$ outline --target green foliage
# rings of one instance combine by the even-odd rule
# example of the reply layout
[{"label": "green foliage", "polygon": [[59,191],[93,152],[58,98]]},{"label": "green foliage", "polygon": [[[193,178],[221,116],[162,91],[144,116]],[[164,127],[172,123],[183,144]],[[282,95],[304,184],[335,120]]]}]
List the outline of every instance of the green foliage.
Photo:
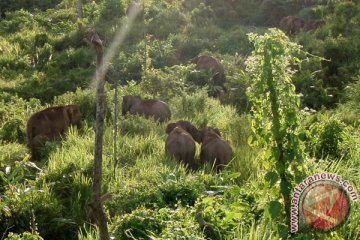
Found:
[{"label": "green foliage", "polygon": [[249,55],[253,49],[253,47],[248,39],[247,34],[249,30],[245,28],[238,28],[237,26],[237,28],[231,31],[229,31],[219,37],[218,42],[217,44],[221,52],[225,54],[239,54],[243,56]]},{"label": "green foliage", "polygon": [[18,234],[10,232],[8,236],[4,239],[7,240],[43,240],[43,238],[37,234],[33,234],[29,232],[24,232],[20,234]]},{"label": "green foliage", "polygon": [[257,221],[262,215],[263,210],[259,208],[259,207],[255,201],[255,193],[251,191],[244,192],[240,187],[236,186],[231,186],[233,187],[222,189],[220,185],[217,189],[218,192],[224,191],[224,195],[220,194],[212,196],[204,196],[198,204],[199,204],[198,208],[203,208],[204,220],[214,224],[214,227],[226,238],[230,238],[237,233],[234,231],[239,224],[243,226],[250,226],[253,221]]},{"label": "green foliage", "polygon": [[142,92],[146,92],[154,98],[159,98],[164,100],[168,100],[180,95],[187,90],[186,81],[188,75],[191,68],[192,67],[186,66],[177,65],[170,68],[157,69],[151,68],[147,70],[146,78],[140,83],[140,87],[142,90]]},{"label": "green foliage", "polygon": [[[177,63],[176,54],[176,49],[174,49],[171,39],[167,41],[162,41],[154,39],[148,43],[149,45],[149,56],[151,59],[151,65],[155,68],[163,68],[167,66],[171,67]],[[146,66],[149,67],[151,66]]]},{"label": "green foliage", "polygon": [[[122,238],[169,239],[206,239],[206,229],[202,229],[196,219],[198,212],[203,211],[204,220],[212,224],[223,239],[273,239],[283,236],[285,226],[282,220],[284,202],[278,198],[279,191],[288,195],[290,186],[283,177],[294,183],[303,177],[297,171],[302,168],[309,173],[324,171],[336,172],[356,185],[360,184],[358,170],[360,166],[359,129],[359,43],[360,4],[353,1],[272,1],[265,0],[205,1],[197,0],[165,1],[145,0],[144,16],[140,13],[114,60],[110,60],[107,76],[107,120],[105,128],[102,193],[113,195],[104,204],[113,237]],[[101,1],[84,1],[84,19],[76,19],[76,0],[53,1],[37,1],[0,2],[0,170],[0,232],[8,231],[11,239],[41,238],[48,239],[99,239],[99,230],[90,224],[91,179],[94,145],[95,91],[89,87],[95,71],[95,53],[83,39],[88,28],[95,27],[100,33],[107,52],[115,32],[126,21],[125,10],[130,1],[109,0]],[[188,172],[172,158],[164,155],[165,125],[139,116],[119,116],[117,142],[114,142],[114,108],[121,106],[123,95],[138,95],[144,98],[157,98],[167,101],[172,111],[171,123],[184,118],[200,128],[207,126],[217,127],[233,149],[233,158],[229,167],[220,175],[203,170]],[[245,71],[245,60],[251,51],[257,51],[259,59],[265,60],[258,45],[254,47],[246,36],[249,32],[264,33],[262,26],[278,26],[279,20],[286,15],[295,15],[307,20],[323,19],[326,23],[321,28],[291,36],[313,55],[298,65],[287,55],[293,46],[282,34],[268,36],[273,47],[268,47],[272,60],[274,82],[266,87],[257,86],[259,76],[271,72],[260,69],[262,64],[255,64],[255,75]],[[61,141],[47,142],[41,150],[42,160],[36,163],[29,162],[29,151],[25,143],[25,124],[31,114],[44,108],[48,105],[79,104],[85,121],[84,129],[71,128]],[[227,91],[219,96],[220,100],[209,98],[207,93],[217,91],[216,86],[207,80],[198,86],[195,82],[200,79],[189,60],[200,53],[210,54],[220,60],[225,70]],[[322,234],[305,233],[296,235],[296,239],[356,239],[359,231],[358,203],[354,203],[350,222],[330,233]],[[262,92],[274,86],[278,101],[280,129],[278,133],[268,114],[272,112],[270,95]],[[303,147],[298,137],[305,138],[309,155],[334,161],[309,159],[305,162],[300,162]],[[299,100],[290,81],[290,75],[305,108],[300,122],[298,113]],[[286,164],[275,164],[282,154],[276,142],[282,137]],[[257,147],[249,146],[247,139],[262,140]],[[250,116],[257,118],[260,114],[267,115],[256,123],[250,124]],[[257,92],[250,99],[245,93],[249,87]],[[118,99],[115,105],[115,82],[119,84]],[[256,128],[263,138],[256,137],[251,130]],[[299,127],[308,132],[306,136],[299,131]],[[201,146],[197,144],[196,161]],[[210,74],[203,79],[212,79]],[[248,115],[251,106],[255,107]]]},{"label": "green foliage", "polygon": [[101,14],[100,13],[101,20],[105,21],[108,20],[113,20],[122,17],[125,13],[124,8],[123,1],[113,0],[106,0],[102,2],[102,9],[100,10]]},{"label": "green foliage", "polygon": [[40,102],[36,99],[33,98],[28,101],[6,93],[0,94],[0,141],[9,142],[16,142],[24,143],[26,134],[26,124],[27,120],[32,112],[40,108]]},{"label": "green foliage", "polygon": [[164,7],[158,5],[166,3],[159,2],[155,1],[154,3],[148,6],[148,12],[145,16],[146,22],[146,32],[152,35],[158,39],[165,39],[171,34],[175,34],[180,32],[186,21],[184,13],[180,9],[180,5],[175,3],[168,4]]},{"label": "green foliage", "polygon": [[115,220],[114,229],[109,230],[114,234],[115,238],[122,239],[130,238],[130,237],[134,238],[138,238],[149,239],[151,234],[159,234],[163,227],[156,211],[145,209],[138,209],[129,214],[125,214],[120,217],[120,219]]},{"label": "green foliage", "polygon": [[2,226],[2,232],[5,230],[6,226],[15,226],[11,231],[17,232],[21,232],[32,229],[37,229],[40,235],[45,238],[58,236],[60,229],[58,225],[61,225],[60,218],[61,206],[55,197],[54,198],[47,186],[43,186],[39,189],[33,186],[26,186],[22,184],[7,189],[4,193],[7,197],[2,203],[1,220],[7,224]]},{"label": "green foliage", "polygon": [[307,147],[312,156],[318,159],[324,159],[329,158],[334,160],[341,158],[346,157],[346,153],[341,149],[345,128],[344,124],[338,120],[334,118],[327,116],[321,116],[321,115],[314,118],[309,124],[309,141],[307,141]]},{"label": "green foliage", "polygon": [[[278,175],[280,182],[279,186],[271,186],[274,181],[272,177],[267,177],[271,184],[269,190],[274,189],[278,189],[283,199],[283,203],[280,203],[277,199],[280,195],[275,195],[276,200],[271,201],[268,206],[267,210],[269,218],[275,221],[281,221],[287,224],[290,213],[290,199],[291,183],[296,176],[300,173],[303,160],[303,147],[299,137],[299,119],[298,115],[299,99],[295,92],[295,88],[291,81],[291,77],[292,73],[289,68],[290,64],[298,60],[291,55],[300,51],[300,46],[290,42],[283,32],[275,29],[270,29],[269,32],[262,36],[254,34],[249,34],[249,39],[254,43],[255,49],[250,57],[247,61],[247,67],[253,77],[251,87],[249,88],[248,95],[252,104],[252,128],[256,135],[255,142],[259,145],[265,145],[266,151],[263,160],[265,169],[273,175]],[[274,227],[280,237],[284,237],[284,231],[280,227],[282,223],[277,223]],[[285,216],[280,213],[281,207],[285,208]]]},{"label": "green foliage", "polygon": [[95,102],[95,93],[96,92],[91,89],[83,90],[79,88],[77,88],[75,92],[68,92],[60,96],[54,98],[54,102],[53,100],[54,105],[64,105],[77,104],[80,106],[80,110],[82,114],[82,119],[87,120],[85,121],[91,122],[95,120],[96,113]]}]

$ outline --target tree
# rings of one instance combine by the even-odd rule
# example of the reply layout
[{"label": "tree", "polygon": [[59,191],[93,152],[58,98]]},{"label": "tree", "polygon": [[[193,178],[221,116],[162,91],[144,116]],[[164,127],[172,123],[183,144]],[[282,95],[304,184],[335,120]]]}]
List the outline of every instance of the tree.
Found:
[{"label": "tree", "polygon": [[76,5],[77,11],[77,15],[78,19],[82,19],[83,17],[83,0],[77,0],[77,7]]},{"label": "tree", "polygon": [[105,106],[106,102],[104,88],[105,83],[104,72],[103,52],[103,48],[102,41],[94,29],[87,33],[86,38],[89,43],[92,44],[95,49],[97,54],[96,73],[97,86],[96,101],[96,125],[95,148],[94,158],[93,177],[93,184],[92,203],[92,207],[93,213],[100,231],[100,238],[103,240],[108,240],[109,236],[106,218],[105,214],[102,207],[101,194],[102,163],[103,137],[104,131]]}]

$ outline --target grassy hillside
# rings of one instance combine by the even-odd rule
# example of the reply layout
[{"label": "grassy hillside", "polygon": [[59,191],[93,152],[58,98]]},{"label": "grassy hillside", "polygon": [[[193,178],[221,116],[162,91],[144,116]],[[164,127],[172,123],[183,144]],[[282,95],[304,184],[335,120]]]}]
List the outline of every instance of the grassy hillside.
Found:
[{"label": "grassy hillside", "polygon": [[[352,1],[295,1],[265,0],[205,1],[195,0],[167,1],[146,0],[144,10],[136,19],[119,51],[111,61],[106,75],[107,113],[104,139],[103,194],[111,193],[112,197],[104,203],[111,236],[117,239],[206,239],[206,235],[196,219],[197,213],[202,210],[204,220],[212,224],[222,239],[276,239],[283,222],[270,220],[266,206],[273,198],[274,190],[265,179],[269,170],[264,158],[266,145],[251,146],[249,139],[255,136],[251,122],[254,112],[250,111],[252,105],[246,93],[253,80],[245,62],[255,48],[248,38],[250,32],[264,34],[269,27],[279,27],[280,20],[287,15],[294,15],[306,21],[324,20],[325,24],[317,29],[289,34],[289,39],[304,46],[298,56],[300,63],[292,68],[295,72],[292,80],[301,99],[299,111],[300,129],[304,133],[305,159],[302,165],[305,175],[326,171],[336,173],[360,187],[360,106],[360,30],[360,4]],[[77,18],[76,0],[0,3],[0,232],[5,239],[99,239],[90,210],[95,129],[95,89],[90,86],[95,72],[96,53],[84,40],[85,33],[93,26],[104,41],[105,49],[109,48],[116,32],[127,20],[126,14],[130,0],[83,0],[83,19]],[[159,124],[150,119],[134,116],[120,116],[115,120],[115,109],[120,106],[124,95],[139,95],[145,98],[157,98],[168,102],[172,112],[171,122],[184,119],[190,121],[200,128],[211,126],[219,128],[224,138],[230,142],[234,152],[232,161],[224,172],[215,174],[208,165],[195,172],[189,172],[170,157],[165,155],[166,123]],[[47,106],[79,103],[85,124],[82,130],[71,128],[66,137],[59,142],[49,142],[41,149],[41,162],[30,162],[30,153],[26,145],[26,122],[32,114]],[[189,61],[199,54],[210,54],[224,65],[227,91],[222,93],[220,100],[207,96],[217,89],[207,76],[208,85],[202,87],[197,84],[201,76]],[[304,232],[288,238],[297,239],[360,239],[360,222],[359,203],[355,201],[349,221],[331,233]],[[114,143],[114,130],[117,123],[118,139]],[[200,144],[195,157],[199,159]],[[118,98],[114,92],[118,84]]]}]

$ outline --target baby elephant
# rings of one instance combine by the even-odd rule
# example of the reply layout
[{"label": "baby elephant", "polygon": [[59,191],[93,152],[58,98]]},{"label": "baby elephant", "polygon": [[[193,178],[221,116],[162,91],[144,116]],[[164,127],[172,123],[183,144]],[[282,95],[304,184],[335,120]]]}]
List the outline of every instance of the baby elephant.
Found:
[{"label": "baby elephant", "polygon": [[[169,134],[166,140],[165,147],[165,152],[170,155],[174,156],[176,160],[182,163],[192,170],[197,170],[197,165],[194,158],[196,150],[196,144],[194,139],[192,135],[184,129],[190,129],[190,131],[194,131],[194,130],[198,131],[192,124],[186,121],[180,121],[176,123],[172,123],[167,126],[166,131]],[[201,134],[196,132],[193,134]]]},{"label": "baby elephant", "polygon": [[142,100],[141,97],[137,96],[124,96],[123,98],[122,109],[122,115],[126,115],[128,113],[134,115],[142,115],[146,117],[147,118],[152,117],[156,120],[160,122],[163,122],[170,119],[171,117],[171,112],[169,107],[165,102],[158,100],[152,99],[146,100]]},{"label": "baby elephant", "polygon": [[222,138],[218,129],[209,127],[205,128],[201,131],[202,135],[202,142],[200,156],[200,160],[201,164],[209,163],[214,166],[217,172],[224,169],[225,166],[230,162],[232,155],[232,150],[228,142],[223,138]]}]

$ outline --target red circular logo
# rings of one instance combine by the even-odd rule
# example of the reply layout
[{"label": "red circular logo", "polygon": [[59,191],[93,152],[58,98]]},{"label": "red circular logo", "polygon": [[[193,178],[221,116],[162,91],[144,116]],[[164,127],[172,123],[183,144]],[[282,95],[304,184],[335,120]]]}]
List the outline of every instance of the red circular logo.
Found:
[{"label": "red circular logo", "polygon": [[301,201],[301,210],[304,220],[306,224],[316,229],[325,231],[330,230],[336,227],[345,222],[349,215],[350,211],[350,201],[345,191],[339,186],[337,184],[330,181],[321,181],[313,184],[306,189],[303,193]]}]

